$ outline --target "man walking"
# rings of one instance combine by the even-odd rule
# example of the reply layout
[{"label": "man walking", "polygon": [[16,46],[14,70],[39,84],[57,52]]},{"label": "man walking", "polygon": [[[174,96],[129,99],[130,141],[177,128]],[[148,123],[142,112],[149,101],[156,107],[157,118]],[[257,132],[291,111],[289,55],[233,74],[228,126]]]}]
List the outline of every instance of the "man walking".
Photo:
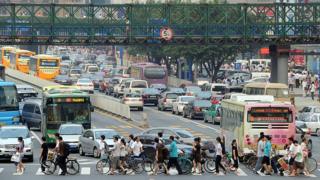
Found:
[{"label": "man walking", "polygon": [[262,166],[262,164],[264,153],[265,142],[264,141],[264,136],[265,135],[261,134],[258,140],[257,155],[258,158],[255,166],[255,171],[257,175]]},{"label": "man walking", "polygon": [[66,158],[67,156],[65,144],[64,145],[63,139],[60,135],[58,138],[59,145],[57,146],[59,147],[58,150],[57,162],[59,167],[60,167],[62,171],[60,175],[64,176],[64,174],[65,176],[67,172],[66,165]]},{"label": "man walking", "polygon": [[179,175],[183,174],[182,173],[182,171],[178,162],[178,149],[176,143],[175,139],[174,141],[174,136],[171,136],[168,138],[172,141],[170,145],[169,154],[169,159],[168,166],[167,168],[169,172],[171,166],[173,165],[175,166],[177,170]]}]

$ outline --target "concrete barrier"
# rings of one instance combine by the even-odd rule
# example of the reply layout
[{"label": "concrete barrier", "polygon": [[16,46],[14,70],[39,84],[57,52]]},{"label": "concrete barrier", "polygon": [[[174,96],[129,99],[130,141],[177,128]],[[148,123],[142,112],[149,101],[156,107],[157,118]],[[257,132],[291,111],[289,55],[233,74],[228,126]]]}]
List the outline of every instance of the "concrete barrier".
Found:
[{"label": "concrete barrier", "polygon": [[184,80],[185,79],[180,79],[176,77],[172,76],[169,76],[168,79],[168,86],[177,87],[178,87],[182,84],[192,84],[192,81]]},{"label": "concrete barrier", "polygon": [[[112,98],[98,94],[92,94],[94,95],[90,95],[90,97],[92,105],[98,109],[102,110],[129,120],[131,120],[131,115],[129,106],[116,101]],[[56,86],[61,85],[47,80],[41,79],[32,75],[26,74],[19,71],[14,70],[6,68],[6,76],[7,76],[18,81],[34,86],[40,89],[41,89],[46,86]]]}]

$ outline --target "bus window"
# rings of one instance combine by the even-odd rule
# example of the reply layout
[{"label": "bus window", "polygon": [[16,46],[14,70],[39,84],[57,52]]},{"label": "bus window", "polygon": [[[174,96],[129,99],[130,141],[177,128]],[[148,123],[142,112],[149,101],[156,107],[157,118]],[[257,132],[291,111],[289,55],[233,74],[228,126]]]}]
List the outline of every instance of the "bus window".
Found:
[{"label": "bus window", "polygon": [[292,121],[292,112],[289,111],[288,108],[271,107],[269,108],[265,107],[261,108],[257,107],[256,109],[255,107],[248,111],[248,122],[253,123],[291,123]]},{"label": "bus window", "polygon": [[284,89],[274,88],[270,89],[272,88],[266,90],[266,95],[271,95],[277,98],[288,98],[288,89]]},{"label": "bus window", "polygon": [[166,75],[166,73],[164,69],[163,68],[155,67],[146,67],[144,71],[144,75],[146,78],[153,79],[161,79],[165,77]]}]

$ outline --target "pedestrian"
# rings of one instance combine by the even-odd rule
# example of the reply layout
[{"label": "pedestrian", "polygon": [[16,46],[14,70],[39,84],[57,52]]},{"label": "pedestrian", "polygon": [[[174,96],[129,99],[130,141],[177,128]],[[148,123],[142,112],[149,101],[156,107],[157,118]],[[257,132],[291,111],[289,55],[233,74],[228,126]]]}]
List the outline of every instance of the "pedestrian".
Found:
[{"label": "pedestrian", "polygon": [[114,144],[114,148],[111,153],[111,169],[108,175],[114,175],[114,173],[118,165],[122,170],[124,173],[125,171],[125,170],[122,165],[121,167],[120,160],[121,146],[119,140],[120,139],[116,136],[114,136],[113,139]]},{"label": "pedestrian", "polygon": [[134,137],[131,133],[129,136],[128,147],[131,148],[131,147],[134,142]]},{"label": "pedestrian", "polygon": [[105,140],[105,135],[101,135],[100,137],[99,148],[100,159],[105,159],[108,157],[106,157],[109,151],[109,148]]},{"label": "pedestrian", "polygon": [[309,153],[308,144],[308,140],[305,138],[303,138],[301,143],[301,147],[303,155],[303,159],[304,173],[306,176],[310,175],[310,172],[308,170],[308,157]]},{"label": "pedestrian", "polygon": [[293,137],[289,137],[291,138],[288,138],[289,144],[288,142],[287,148],[288,154],[287,152],[288,156],[289,172],[289,174],[291,174],[293,170],[294,161],[294,157],[293,156],[295,147],[293,143],[294,140]]},{"label": "pedestrian", "polygon": [[126,158],[128,154],[127,148],[126,147],[126,143],[124,138],[123,137],[120,141],[120,163],[121,167],[119,168],[124,169],[123,174],[125,175],[127,172],[127,170],[123,168],[125,167],[123,166],[126,166]]},{"label": "pedestrian", "polygon": [[260,133],[260,136],[258,140],[257,153],[257,161],[255,166],[255,170],[254,168],[256,174],[259,174],[259,172],[262,167],[263,156],[265,146],[264,135],[263,133]]},{"label": "pedestrian", "polygon": [[315,84],[313,81],[311,84],[310,91],[311,95],[311,99],[314,100],[315,88]]},{"label": "pedestrian", "polygon": [[213,174],[217,175],[221,175],[219,172],[219,167],[221,167],[223,169],[224,173],[225,174],[221,174],[224,175],[226,174],[226,170],[224,166],[221,164],[222,156],[223,156],[222,149],[222,145],[221,147],[222,141],[220,137],[217,137],[216,140],[217,141],[216,148],[216,153],[215,168],[216,172]]},{"label": "pedestrian", "polygon": [[59,167],[60,167],[62,171],[60,175],[62,176],[66,175],[67,171],[66,166],[66,158],[67,156],[65,144],[64,145],[63,139],[60,135],[58,138],[58,146],[57,163]]},{"label": "pedestrian", "polygon": [[308,92],[308,90],[307,81],[305,77],[302,82],[303,96],[304,97],[306,97]]},{"label": "pedestrian", "polygon": [[288,82],[290,91],[293,91],[294,83],[295,85],[294,80],[294,76],[291,72],[288,80]]},{"label": "pedestrian", "polygon": [[42,142],[40,154],[41,170],[43,172],[45,172],[45,168],[44,164],[46,163],[48,152],[48,144],[46,142],[46,137],[43,136],[41,139],[42,139]]},{"label": "pedestrian", "polygon": [[201,175],[201,170],[202,172],[201,165],[201,151],[200,138],[195,138],[193,144],[192,154],[193,158],[193,173],[196,175]]},{"label": "pedestrian", "polygon": [[234,139],[231,144],[232,148],[232,153],[233,167],[231,168],[232,170],[237,172],[239,166],[238,163],[239,159],[238,156],[239,158],[238,153],[238,148],[237,144],[236,139]]},{"label": "pedestrian", "polygon": [[170,136],[169,138],[171,141],[171,143],[169,147],[169,160],[167,170],[168,168],[167,174],[172,166],[173,165],[175,166],[177,170],[179,175],[182,175],[182,171],[178,162],[178,150],[174,136]]},{"label": "pedestrian", "polygon": [[163,143],[163,132],[158,132],[159,143]]},{"label": "pedestrian", "polygon": [[139,137],[135,137],[135,141],[132,145],[131,148],[133,152],[133,154],[135,158],[139,158],[141,154],[143,151],[143,146],[141,142]]},{"label": "pedestrian", "polygon": [[18,144],[16,148],[16,154],[15,154],[17,158],[15,162],[16,168],[16,173],[14,174],[18,175],[22,175],[24,173],[25,167],[22,161],[23,157],[24,153],[23,155],[24,149],[24,141],[22,137],[18,137]]},{"label": "pedestrian", "polygon": [[293,169],[292,173],[288,176],[296,176],[298,171],[298,169],[303,170],[304,170],[303,163],[303,154],[302,149],[297,140],[295,140],[293,141],[294,147],[294,151],[292,157],[294,158]]},{"label": "pedestrian", "polygon": [[155,166],[154,168],[153,175],[157,175],[159,168],[161,165],[164,169],[166,174],[167,174],[168,170],[164,162],[164,159],[166,159],[167,153],[166,155],[167,150],[164,145],[164,144],[160,142],[159,138],[156,137],[154,141],[155,141],[156,146],[155,163],[154,161]]},{"label": "pedestrian", "polygon": [[264,151],[264,155],[262,163],[265,171],[266,171],[265,174],[267,175],[271,175],[271,160],[270,158],[272,149],[271,138],[270,136],[265,136],[265,138],[264,138],[266,142],[265,144]]},{"label": "pedestrian", "polygon": [[58,133],[56,133],[54,134],[56,142],[55,151],[58,151],[59,147],[59,140],[60,134]]}]

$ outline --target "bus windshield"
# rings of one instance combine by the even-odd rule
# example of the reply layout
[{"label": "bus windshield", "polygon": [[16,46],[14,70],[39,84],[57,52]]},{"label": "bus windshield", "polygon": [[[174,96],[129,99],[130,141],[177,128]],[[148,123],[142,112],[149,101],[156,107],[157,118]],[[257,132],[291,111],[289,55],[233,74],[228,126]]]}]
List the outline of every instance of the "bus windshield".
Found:
[{"label": "bus windshield", "polygon": [[286,88],[267,88],[266,90],[266,94],[269,95],[271,95],[277,98],[288,98],[289,92],[288,94],[288,89]]},{"label": "bus windshield", "polygon": [[19,58],[21,60],[30,60],[31,57],[27,55],[20,55]]},{"label": "bus windshield", "polygon": [[0,109],[1,111],[5,110],[14,110],[18,108],[19,106],[17,98],[17,91],[15,87],[16,86],[0,86]]},{"label": "bus windshield", "polygon": [[149,79],[162,79],[166,76],[166,72],[165,72],[164,68],[160,67],[146,67],[144,71],[144,76]]},{"label": "bus windshield", "polygon": [[56,60],[47,60],[41,59],[40,62],[40,66],[53,67],[57,67],[58,65],[58,61]]},{"label": "bus windshield", "polygon": [[88,103],[56,103],[54,104],[48,104],[47,110],[48,116],[48,122],[51,123],[67,122],[78,123],[78,124],[90,122],[90,115],[89,117],[90,111],[90,104]]},{"label": "bus windshield", "polygon": [[248,122],[253,123],[291,123],[292,121],[292,113],[288,108],[274,107],[255,107],[248,111]]}]

